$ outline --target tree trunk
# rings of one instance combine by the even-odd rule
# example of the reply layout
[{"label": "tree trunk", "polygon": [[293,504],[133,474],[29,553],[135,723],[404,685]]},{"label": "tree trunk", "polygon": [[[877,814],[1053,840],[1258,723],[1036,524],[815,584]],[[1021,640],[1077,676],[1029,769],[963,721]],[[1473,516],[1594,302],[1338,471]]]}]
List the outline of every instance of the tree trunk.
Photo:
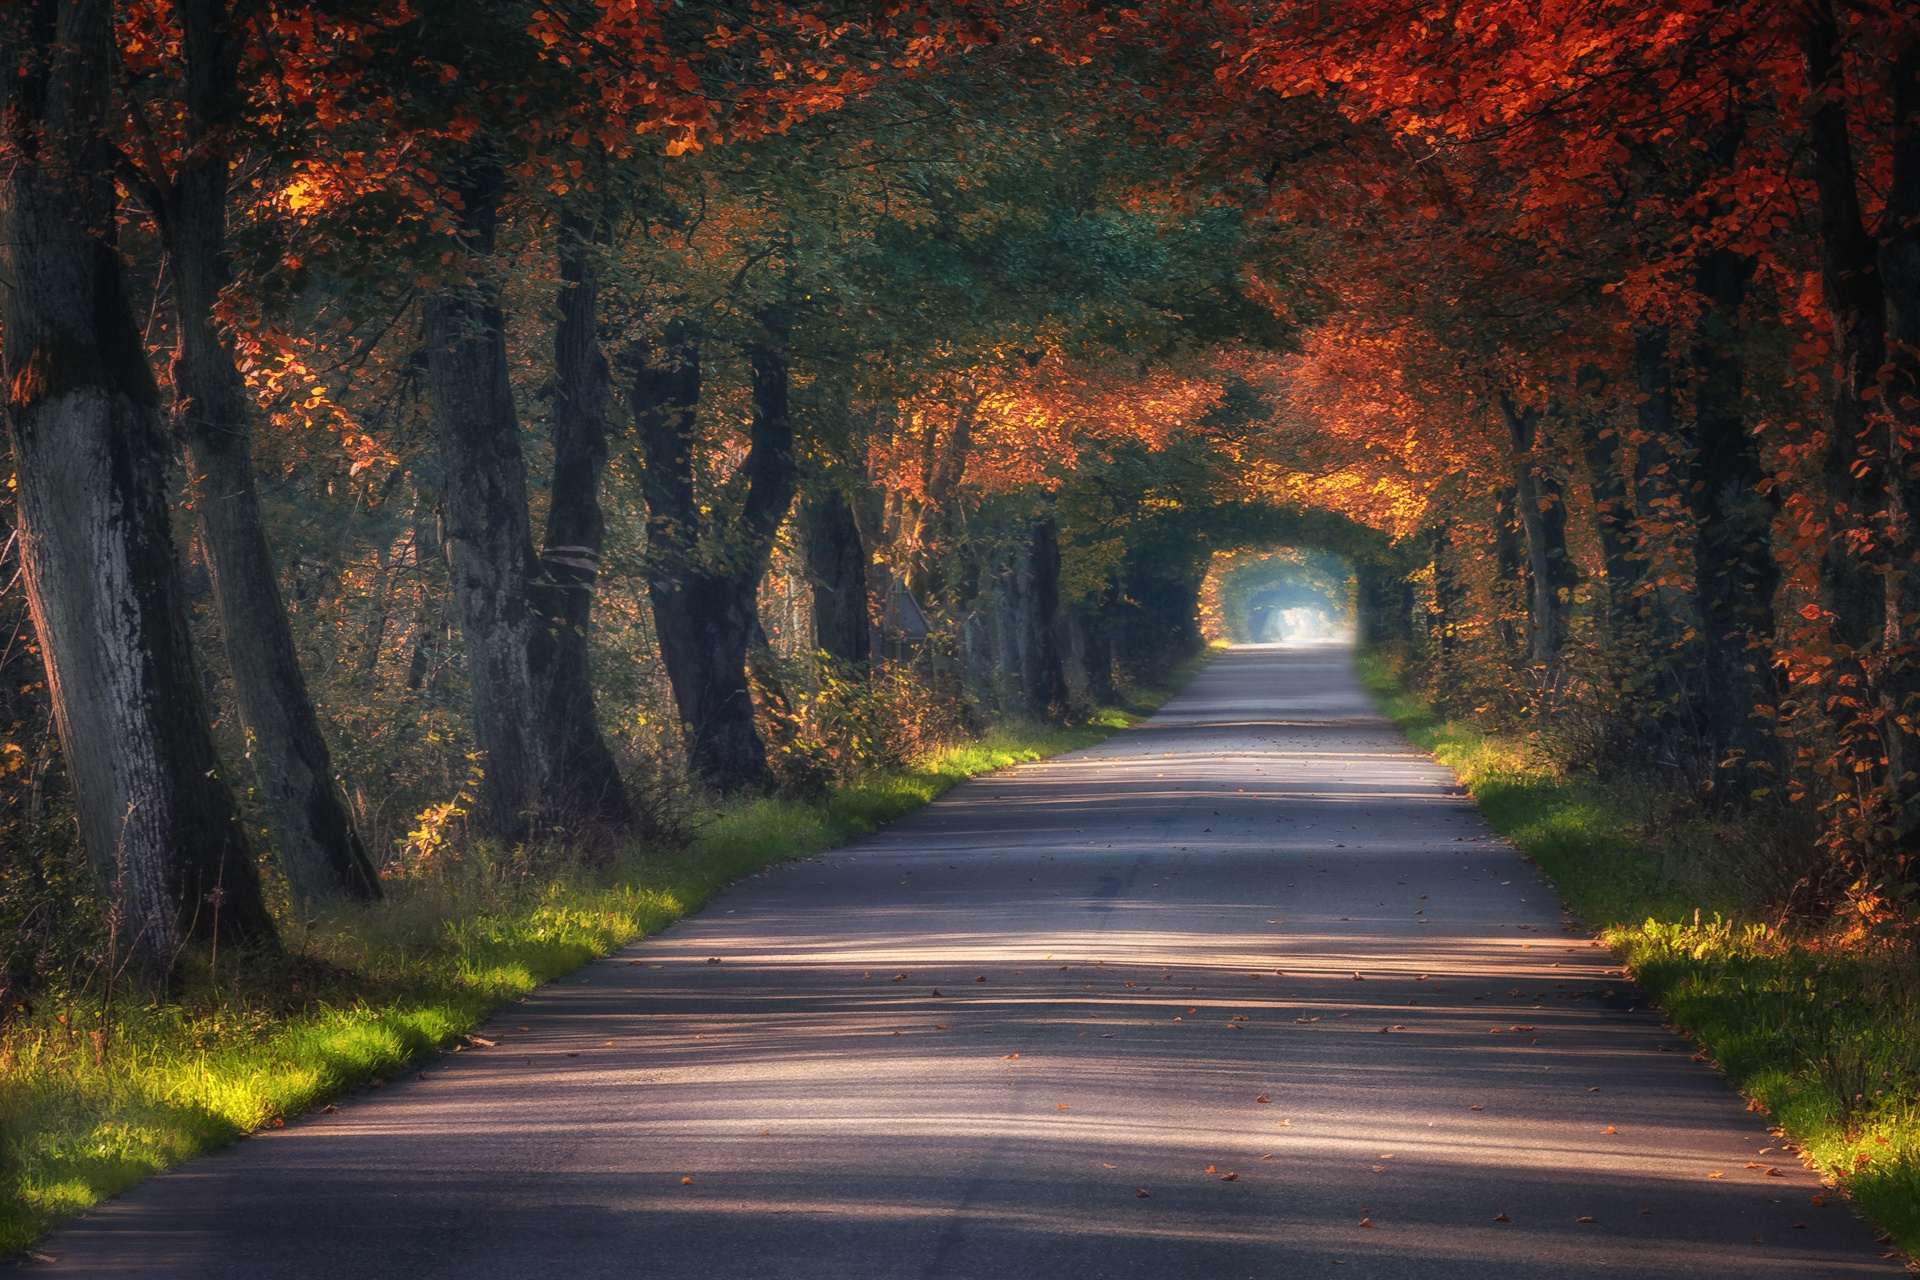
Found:
[{"label": "tree trunk", "polygon": [[816,487],[804,495],[799,510],[799,531],[812,590],[812,617],[816,647],[844,663],[864,663],[870,656],[871,632],[867,556],[852,504],[845,493],[824,475]]},{"label": "tree trunk", "polygon": [[644,458],[650,561],[648,589],[663,658],[685,732],[690,766],[721,795],[767,787],[771,781],[764,745],[756,729],[747,668],[748,648],[758,631],[757,590],[769,562],[774,537],[792,502],[798,478],[788,400],[785,321],[776,313],[765,318],[763,337],[749,349],[754,407],[749,454],[741,469],[748,488],[736,530],[704,532],[695,497],[692,448],[700,385],[699,354],[693,339],[674,329],[659,344],[636,344],[630,397]]},{"label": "tree trunk", "polygon": [[1633,450],[1623,448],[1619,433],[1595,431],[1589,433],[1584,450],[1592,485],[1595,514],[1606,581],[1606,631],[1609,644],[1617,648],[1636,636],[1634,621],[1641,609],[1636,590],[1644,573],[1645,561],[1637,556],[1639,541],[1635,531],[1635,509],[1627,459],[1633,457]]},{"label": "tree trunk", "polygon": [[498,161],[469,155],[456,178],[464,204],[458,251],[472,265],[470,284],[437,290],[424,301],[427,386],[439,450],[445,521],[444,540],[466,653],[472,729],[482,756],[481,819],[486,832],[510,844],[530,837],[542,812],[539,709],[530,652],[536,634],[548,625],[530,606],[529,586],[540,575],[531,540],[524,460],[508,372],[503,313],[487,269],[506,181]]},{"label": "tree trunk", "polygon": [[1051,516],[1035,520],[1030,527],[1028,550],[1028,596],[1026,614],[1030,678],[1025,681],[1028,713],[1037,719],[1063,723],[1069,713],[1069,698],[1057,635],[1060,562],[1057,525]]},{"label": "tree trunk", "polygon": [[0,113],[10,162],[0,186],[0,266],[8,285],[0,311],[22,565],[84,843],[115,913],[114,932],[150,981],[160,981],[189,937],[260,946],[277,941],[244,833],[218,765],[193,662],[170,526],[166,476],[170,451],[154,382],[119,272],[112,153],[101,114],[112,101],[112,8],[107,0],[37,0],[0,8]]},{"label": "tree trunk", "polygon": [[[1495,576],[1492,598],[1498,638],[1507,654],[1523,653],[1521,637],[1514,623],[1516,612],[1525,612],[1525,603],[1528,597],[1527,577],[1518,530],[1517,496],[1513,488],[1501,488],[1495,495],[1494,527],[1495,543]],[[1513,598],[1516,593],[1521,601],[1517,610]]]},{"label": "tree trunk", "polygon": [[1894,472],[1902,520],[1897,613],[1901,643],[1888,684],[1906,765],[1896,776],[1896,832],[1902,848],[1910,852],[1920,845],[1920,749],[1911,736],[1920,732],[1920,639],[1914,635],[1920,620],[1920,480],[1915,450],[1920,448],[1920,38],[1913,38],[1892,60],[1893,153],[1890,184],[1881,222],[1878,263],[1884,297],[1889,373],[1882,399],[1895,424]]},{"label": "tree trunk", "polygon": [[528,584],[531,607],[547,624],[533,632],[530,662],[545,773],[542,801],[551,820],[570,831],[618,829],[632,821],[632,809],[619,769],[598,727],[591,667],[590,632],[594,592],[605,535],[599,490],[607,458],[606,419],[610,372],[598,339],[596,275],[591,228],[583,219],[566,219],[561,228],[558,316],[555,332],[556,395],[553,420],[554,461],[547,522],[540,560],[544,572]]},{"label": "tree trunk", "polygon": [[299,662],[258,500],[251,458],[251,399],[230,340],[219,328],[214,309],[231,276],[226,240],[229,158],[217,128],[233,104],[237,48],[229,41],[224,0],[179,0],[187,68],[188,140],[202,151],[199,163],[184,165],[170,187],[148,196],[164,243],[177,316],[178,344],[172,367],[175,419],[187,448],[199,526],[259,797],[293,896],[304,907],[381,897],[377,874],[351,821]]},{"label": "tree trunk", "polygon": [[1563,593],[1572,585],[1571,563],[1567,554],[1565,529],[1566,513],[1558,482],[1542,467],[1535,453],[1541,411],[1536,408],[1519,409],[1505,393],[1499,402],[1509,428],[1514,456],[1513,469],[1516,512],[1525,535],[1529,588],[1529,656],[1534,663],[1549,667],[1556,666],[1565,637],[1568,602]]},{"label": "tree trunk", "polygon": [[[1764,475],[1755,437],[1747,430],[1743,410],[1744,383],[1738,318],[1754,265],[1751,260],[1722,249],[1711,252],[1700,265],[1697,286],[1707,302],[1695,351],[1696,409],[1689,491],[1695,527],[1694,552],[1701,664],[1696,717],[1716,765],[1773,762],[1779,754],[1774,737],[1753,715],[1757,706],[1776,702],[1771,674],[1772,602],[1780,577],[1772,546],[1772,527],[1778,501],[1759,488]],[[1742,768],[1724,779],[1739,794],[1761,780]]]},{"label": "tree trunk", "polygon": [[1881,708],[1870,684],[1887,621],[1886,542],[1875,520],[1887,506],[1884,434],[1877,432],[1868,400],[1885,359],[1884,306],[1874,244],[1864,224],[1856,179],[1842,79],[1839,30],[1830,5],[1824,0],[1812,7],[1804,38],[1804,54],[1818,104],[1809,121],[1811,168],[1819,199],[1821,257],[1825,300],[1833,322],[1834,400],[1823,469],[1830,509],[1828,539],[1821,567],[1821,589],[1834,641],[1844,650],[1829,670],[1828,704],[1844,750],[1868,762],[1898,744],[1890,733],[1883,748],[1874,720]]}]

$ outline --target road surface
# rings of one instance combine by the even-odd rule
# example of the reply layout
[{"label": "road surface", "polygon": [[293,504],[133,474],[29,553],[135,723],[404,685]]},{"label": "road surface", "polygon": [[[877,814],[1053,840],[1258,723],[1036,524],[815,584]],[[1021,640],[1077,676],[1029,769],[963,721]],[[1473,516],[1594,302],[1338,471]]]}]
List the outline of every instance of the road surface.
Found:
[{"label": "road surface", "polygon": [[1446,1277],[1831,1277],[1903,1274],[1841,1198],[1832,1199],[1586,936],[1568,926],[1551,885],[1489,830],[1449,776],[1373,712],[1342,650],[1246,647],[1222,655],[1154,719],[1087,750],[973,781],[864,842],[743,881],[682,924],[543,989],[479,1033],[491,1041],[161,1177],[67,1226],[42,1245],[47,1275],[257,1280],[317,1277],[789,1278]]}]

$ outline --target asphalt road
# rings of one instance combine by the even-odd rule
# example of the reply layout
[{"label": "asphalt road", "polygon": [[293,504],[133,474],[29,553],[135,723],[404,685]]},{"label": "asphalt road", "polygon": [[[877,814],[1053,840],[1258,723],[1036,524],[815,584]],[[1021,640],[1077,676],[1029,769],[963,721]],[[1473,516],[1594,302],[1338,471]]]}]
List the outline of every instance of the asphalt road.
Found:
[{"label": "asphalt road", "polygon": [[1843,1200],[1823,1197],[1818,1183],[1564,915],[1551,885],[1490,832],[1448,775],[1373,713],[1340,652],[1241,648],[1221,657],[1155,719],[1089,750],[979,779],[862,843],[741,882],[693,919],[545,988],[479,1033],[492,1041],[151,1181],[52,1236],[46,1274],[250,1280],[308,1277],[1034,1278],[1097,1277],[1829,1277],[1902,1274]]}]

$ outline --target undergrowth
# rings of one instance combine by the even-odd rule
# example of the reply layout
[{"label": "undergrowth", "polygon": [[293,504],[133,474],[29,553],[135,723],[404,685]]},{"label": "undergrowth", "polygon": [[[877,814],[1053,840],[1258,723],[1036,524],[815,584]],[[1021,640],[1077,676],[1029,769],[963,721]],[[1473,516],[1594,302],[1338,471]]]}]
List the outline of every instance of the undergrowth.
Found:
[{"label": "undergrowth", "polygon": [[1654,1001],[1820,1171],[1884,1229],[1883,1241],[1920,1257],[1920,968],[1911,946],[1840,923],[1779,919],[1767,891],[1779,861],[1764,834],[1719,822],[1647,779],[1608,782],[1558,767],[1539,735],[1488,732],[1471,724],[1439,718],[1409,688],[1389,656],[1371,652],[1361,657],[1361,676],[1384,713],[1460,778],[1496,831],[1508,837],[1551,877],[1566,903],[1604,940]]},{"label": "undergrowth", "polygon": [[1069,728],[1014,723],[930,752],[912,767],[860,776],[814,801],[768,798],[733,803],[709,814],[690,843],[673,850],[630,849],[608,866],[567,865],[555,856],[532,861],[481,845],[462,850],[429,879],[393,882],[385,902],[309,923],[278,960],[187,958],[167,1002],[140,1004],[91,996],[18,1018],[0,1040],[0,1259],[27,1248],[61,1218],[121,1192],[151,1174],[358,1087],[378,1085],[411,1062],[440,1050],[505,1004],[698,908],[717,888],[778,860],[805,857],[865,834],[937,797],[962,779],[1093,744],[1158,707],[1199,668],[1196,660],[1167,683]]}]

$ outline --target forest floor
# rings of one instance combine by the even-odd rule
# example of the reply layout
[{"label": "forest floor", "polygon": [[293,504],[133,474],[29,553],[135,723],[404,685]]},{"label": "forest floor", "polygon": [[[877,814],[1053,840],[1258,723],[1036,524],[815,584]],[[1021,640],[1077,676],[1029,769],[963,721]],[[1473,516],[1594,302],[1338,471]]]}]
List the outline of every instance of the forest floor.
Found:
[{"label": "forest floor", "polygon": [[0,1259],[19,1258],[58,1220],[118,1194],[156,1172],[328,1103],[349,1089],[381,1085],[448,1048],[498,1008],[698,909],[717,890],[776,861],[807,857],[869,833],[932,800],[963,779],[1092,744],[1152,713],[1205,663],[1199,660],[1070,728],[1010,723],[939,751],[910,770],[862,777],[818,802],[766,799],[730,804],[702,816],[693,839],[677,850],[631,848],[605,868],[518,866],[485,848],[467,851],[427,878],[389,883],[385,902],[313,922],[288,941],[289,956],[271,963],[228,956],[214,969],[183,974],[172,1000],[154,1004],[100,995],[41,1008],[0,1031]]},{"label": "forest floor", "polygon": [[1913,957],[1845,920],[1785,924],[1755,898],[1732,833],[1678,797],[1645,783],[1611,786],[1559,767],[1533,734],[1493,732],[1439,716],[1407,687],[1385,654],[1362,656],[1360,674],[1382,708],[1419,746],[1453,769],[1494,828],[1535,859],[1579,918],[1602,938],[1669,1018],[1794,1145],[1806,1164],[1843,1190],[1885,1230],[1881,1240],[1920,1260],[1920,976]]},{"label": "forest floor", "polygon": [[1247,648],[1224,653],[1151,720],[1088,748],[982,777],[838,852],[768,866],[665,930],[508,1005],[463,1048],[139,1187],[46,1237],[44,1273],[102,1280],[297,1280],[400,1273],[419,1280],[663,1277],[1080,1280],[1182,1275],[1717,1280],[1903,1274],[1863,1223],[1653,1010],[1605,945],[1573,923],[1544,872],[1490,828],[1453,776],[1374,711],[1344,651]]}]

